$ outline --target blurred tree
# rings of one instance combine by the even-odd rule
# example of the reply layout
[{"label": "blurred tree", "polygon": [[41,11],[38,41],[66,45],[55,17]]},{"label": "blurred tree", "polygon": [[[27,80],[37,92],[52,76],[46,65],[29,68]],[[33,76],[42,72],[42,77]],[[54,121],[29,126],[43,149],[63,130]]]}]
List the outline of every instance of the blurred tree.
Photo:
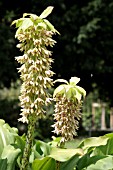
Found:
[{"label": "blurred tree", "polygon": [[18,76],[16,68],[17,67],[17,63],[15,62],[14,57],[16,54],[15,42],[14,33],[12,28],[10,28],[10,25],[14,16],[14,12],[12,11],[6,11],[4,18],[1,18],[0,31],[0,87],[6,86],[9,87],[11,83],[11,81],[15,81],[16,80]]}]

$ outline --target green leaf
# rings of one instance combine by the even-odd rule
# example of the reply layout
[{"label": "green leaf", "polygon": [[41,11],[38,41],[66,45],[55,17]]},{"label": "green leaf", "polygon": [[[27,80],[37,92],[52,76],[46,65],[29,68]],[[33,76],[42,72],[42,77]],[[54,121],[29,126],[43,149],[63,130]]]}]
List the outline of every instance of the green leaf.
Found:
[{"label": "green leaf", "polygon": [[108,133],[110,134],[107,134],[104,136],[108,138],[108,142],[107,143],[106,148],[102,148],[107,150],[104,152],[106,155],[113,155],[113,133]]},{"label": "green leaf", "polygon": [[49,155],[51,150],[51,149],[50,145],[44,142],[40,141],[40,147],[44,155],[45,156]]},{"label": "green leaf", "polygon": [[66,89],[66,98],[68,99],[72,99],[73,94],[72,91],[73,89],[68,85]]},{"label": "green leaf", "polygon": [[75,155],[68,160],[68,161],[61,163],[60,169],[58,170],[74,170],[74,169],[76,166],[79,159],[79,156],[77,155]]},{"label": "green leaf", "polygon": [[24,18],[23,23],[22,21],[21,29],[25,31],[27,29],[31,26],[33,26],[33,22],[32,21],[30,18]]},{"label": "green leaf", "polygon": [[58,161],[63,162],[64,162],[70,159],[72,156],[77,155],[82,155],[83,153],[82,149],[66,149],[56,148],[52,148],[51,152],[50,153],[49,157],[53,158]]},{"label": "green leaf", "polygon": [[81,100],[82,96],[76,89],[76,95],[74,96],[79,102]]},{"label": "green leaf", "polygon": [[17,136],[15,137],[16,141],[15,143],[17,143],[14,145],[18,145],[16,146],[22,150],[20,151],[24,151],[25,143],[25,141],[21,138],[23,137]]},{"label": "green leaf", "polygon": [[39,160],[40,159],[35,159],[32,165],[32,170],[55,170],[55,168],[56,164],[54,159],[47,157],[44,158]]},{"label": "green leaf", "polygon": [[85,169],[87,170],[105,170],[103,169],[108,170],[112,170],[113,168],[113,156],[109,156],[107,157],[99,160],[94,164],[92,164]]},{"label": "green leaf", "polygon": [[87,167],[88,163],[88,161],[90,158],[90,153],[88,153],[84,155],[78,160],[77,165],[78,170],[83,170],[84,167]]},{"label": "green leaf", "polygon": [[113,155],[113,146],[112,148],[113,142],[113,133],[108,134],[104,135],[104,136],[108,138],[107,144],[103,146],[100,146],[96,147],[92,154],[94,155],[98,155],[96,154],[101,155]]},{"label": "green leaf", "polygon": [[86,96],[86,92],[83,88],[79,86],[75,86],[75,87],[78,91],[78,92],[84,96],[85,97]]},{"label": "green leaf", "polygon": [[66,89],[66,85],[64,84],[59,86],[54,90],[53,97],[54,97],[59,94],[60,96],[60,94],[64,94]]},{"label": "green leaf", "polygon": [[0,159],[0,169],[3,170],[7,170],[7,159]]},{"label": "green leaf", "polygon": [[24,13],[23,16],[24,19],[26,16],[29,16],[34,20],[40,19],[39,18],[37,15],[29,13]]},{"label": "green leaf", "polygon": [[16,28],[21,27],[21,26],[23,22],[24,18],[19,18],[21,19],[14,20],[11,25],[15,25],[14,24],[16,25]]},{"label": "green leaf", "polygon": [[100,156],[96,155],[98,156],[93,156],[91,157],[90,153],[88,153],[86,154],[78,160],[77,165],[78,170],[82,170],[82,169],[87,167],[92,164],[94,164],[99,160],[104,158],[107,156],[102,156],[98,155]]},{"label": "green leaf", "polygon": [[59,34],[60,34],[54,27],[48,20],[44,19],[44,21],[48,27],[49,30],[54,32],[55,34],[55,32]]},{"label": "green leaf", "polygon": [[54,81],[54,83],[58,82],[63,83],[69,84],[67,83],[69,82],[64,79],[58,79]]},{"label": "green leaf", "polygon": [[16,160],[18,156],[21,151],[20,149],[16,149],[12,146],[10,145],[9,145],[5,146],[5,148],[3,150],[1,157],[3,159],[7,159],[7,170],[15,170],[15,168]]},{"label": "green leaf", "polygon": [[80,143],[81,139],[74,139],[76,140],[67,141],[65,142],[65,146],[63,147],[73,149],[78,148],[78,147]]},{"label": "green leaf", "polygon": [[41,155],[45,156],[49,155],[51,150],[51,146],[48,144],[42,141],[38,140],[34,146],[33,148]]},{"label": "green leaf", "polygon": [[9,145],[10,144],[14,143],[16,135],[17,136],[18,136],[17,131],[19,131],[15,128],[11,128],[7,123],[6,125],[5,121],[0,119],[0,157],[5,146]]},{"label": "green leaf", "polygon": [[41,19],[45,18],[52,12],[53,8],[54,7],[50,6],[48,7],[44,10],[40,16],[40,18],[43,18]]},{"label": "green leaf", "polygon": [[62,137],[53,137],[53,140],[49,142],[49,145],[53,147],[57,147],[57,146],[60,141]]},{"label": "green leaf", "polygon": [[39,21],[38,26],[43,28],[46,29],[46,24],[44,22],[40,22]]},{"label": "green leaf", "polygon": [[70,85],[74,85],[75,86],[80,80],[80,78],[76,77],[71,77],[70,81],[69,79]]},{"label": "green leaf", "polygon": [[78,147],[82,148],[83,150],[87,151],[87,149],[91,147],[95,147],[103,145],[106,145],[108,140],[108,138],[104,136],[99,136],[101,137],[94,137],[88,138],[82,141],[80,145]]}]

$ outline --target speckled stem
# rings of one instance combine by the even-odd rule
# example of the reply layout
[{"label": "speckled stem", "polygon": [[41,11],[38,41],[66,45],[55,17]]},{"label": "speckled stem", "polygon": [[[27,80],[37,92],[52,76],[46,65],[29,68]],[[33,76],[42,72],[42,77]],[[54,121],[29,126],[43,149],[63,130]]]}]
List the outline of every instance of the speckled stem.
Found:
[{"label": "speckled stem", "polygon": [[28,129],[26,139],[26,144],[24,150],[22,161],[21,167],[20,170],[27,170],[28,168],[29,163],[29,159],[31,152],[32,145],[34,137],[34,133],[36,121],[36,116],[34,115],[30,115],[28,119],[29,121],[28,125]]}]

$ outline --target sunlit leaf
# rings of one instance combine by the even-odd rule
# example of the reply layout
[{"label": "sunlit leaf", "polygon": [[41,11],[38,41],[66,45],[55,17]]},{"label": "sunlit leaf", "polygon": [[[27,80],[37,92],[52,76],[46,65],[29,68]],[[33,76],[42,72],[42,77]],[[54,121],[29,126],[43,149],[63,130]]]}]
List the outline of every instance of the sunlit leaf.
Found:
[{"label": "sunlit leaf", "polygon": [[46,156],[50,154],[50,149],[51,151],[50,145],[44,142],[40,141],[40,148],[42,151],[44,156]]},{"label": "sunlit leaf", "polygon": [[56,166],[55,160],[49,157],[45,157],[45,158],[38,160],[40,159],[35,159],[32,165],[32,170],[55,170],[55,166]]},{"label": "sunlit leaf", "polygon": [[81,100],[82,96],[76,89],[76,93],[75,97],[79,102]]},{"label": "sunlit leaf", "polygon": [[25,30],[24,31],[30,27],[31,26],[33,26],[33,23],[30,18],[25,18],[23,21],[22,26],[21,24],[21,29]]},{"label": "sunlit leaf", "polygon": [[38,26],[43,28],[46,29],[46,24],[44,22],[40,22],[39,21]]},{"label": "sunlit leaf", "polygon": [[40,18],[45,18],[52,12],[53,8],[54,7],[50,6],[48,7],[44,10],[40,16]]},{"label": "sunlit leaf", "polygon": [[70,85],[76,85],[80,80],[80,78],[76,77],[71,77],[70,81],[69,79]]},{"label": "sunlit leaf", "polygon": [[14,143],[15,139],[15,136],[18,136],[17,132],[19,131],[15,129],[17,128],[11,128],[9,125],[5,123],[5,121],[0,119],[0,157],[3,151],[4,147],[10,144]]},{"label": "sunlit leaf", "polygon": [[65,92],[65,88],[66,90],[65,86],[67,85],[64,84],[59,86],[54,90],[53,96],[54,98],[57,94],[61,95],[59,94],[64,94]]},{"label": "sunlit leaf", "polygon": [[104,145],[106,145],[108,140],[108,138],[104,136],[99,136],[101,137],[94,137],[88,138],[83,140],[79,146],[81,149],[82,147],[82,149],[87,151],[88,148],[93,147]]},{"label": "sunlit leaf", "polygon": [[87,170],[105,170],[103,169],[108,170],[112,170],[113,168],[113,156],[109,155],[111,156],[108,156],[105,158],[99,160],[94,164],[92,164],[85,169]]},{"label": "sunlit leaf", "polygon": [[20,149],[16,149],[12,146],[10,145],[9,145],[5,146],[5,148],[3,150],[1,157],[2,159],[6,159],[7,157],[7,170],[15,170],[15,166],[17,157],[21,151]]},{"label": "sunlit leaf", "polygon": [[16,142],[16,146],[17,144],[18,148],[22,149],[20,150],[23,151],[25,146],[25,141],[21,138],[23,137],[17,136],[15,138]]},{"label": "sunlit leaf", "polygon": [[90,164],[94,164],[99,160],[104,158],[107,156],[99,156],[101,155],[92,156],[91,158],[90,153],[88,153],[84,155],[78,160],[77,165],[78,170],[84,170],[82,169],[86,170],[88,166],[92,165]]},{"label": "sunlit leaf", "polygon": [[26,16],[30,16],[33,20],[35,20],[39,18],[37,15],[29,13],[24,13],[23,15],[24,19]]},{"label": "sunlit leaf", "polygon": [[66,97],[67,99],[71,99],[73,94],[72,92],[72,88],[68,85],[66,89]]},{"label": "sunlit leaf", "polygon": [[112,148],[113,142],[113,133],[108,133],[110,134],[103,135],[108,138],[107,144],[105,145],[103,145],[96,147],[92,154],[94,155],[98,155],[96,154],[101,155],[113,155],[113,146]]},{"label": "sunlit leaf", "polygon": [[58,161],[63,162],[64,162],[70,159],[72,156],[77,155],[83,155],[83,153],[82,149],[66,149],[56,148],[52,148],[51,152],[50,153],[49,157],[51,157]]},{"label": "sunlit leaf", "polygon": [[67,83],[69,82],[64,79],[58,79],[54,81],[54,83],[58,82],[63,83],[69,84]]},{"label": "sunlit leaf", "polygon": [[15,20],[13,21],[11,25],[14,25],[15,24],[17,29],[19,27],[22,25],[24,19],[23,18],[19,18],[21,19]]},{"label": "sunlit leaf", "polygon": [[81,87],[79,86],[74,87],[77,89],[79,93],[81,93],[85,98],[86,94],[86,91]]},{"label": "sunlit leaf", "polygon": [[57,147],[57,146],[61,139],[61,137],[53,137],[53,139],[50,143],[49,141],[49,145],[51,145],[53,147]]}]

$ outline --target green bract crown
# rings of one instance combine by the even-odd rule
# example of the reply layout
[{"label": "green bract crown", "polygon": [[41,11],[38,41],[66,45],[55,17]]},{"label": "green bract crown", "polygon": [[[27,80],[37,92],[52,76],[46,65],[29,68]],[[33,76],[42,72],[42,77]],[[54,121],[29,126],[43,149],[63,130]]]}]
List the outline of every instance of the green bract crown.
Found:
[{"label": "green bract crown", "polygon": [[59,85],[55,90],[53,96],[54,97],[61,95],[63,97],[65,97],[70,100],[71,99],[76,101],[77,99],[79,103],[80,99],[81,101],[81,98],[86,96],[86,91],[81,87],[76,84],[80,81],[80,78],[76,77],[71,77],[71,80],[70,78],[69,82],[63,79],[59,79],[55,81],[54,80],[54,84],[56,82],[61,82],[66,84]]},{"label": "green bract crown", "polygon": [[[51,31],[55,33],[56,33],[60,34],[59,33],[50,22],[46,19],[45,18],[52,12],[53,8],[54,7],[50,6],[48,7],[44,10],[40,16],[38,16],[34,14],[28,13],[24,13],[22,18],[18,19],[19,20],[14,20],[11,25],[14,25],[15,23],[16,27],[17,28],[18,28],[16,32],[15,37],[19,36],[18,35],[21,31],[21,30],[25,31],[34,25],[35,25],[37,29],[37,26],[39,30],[41,29],[45,29],[49,31]],[[28,17],[29,15],[29,19]]]}]

